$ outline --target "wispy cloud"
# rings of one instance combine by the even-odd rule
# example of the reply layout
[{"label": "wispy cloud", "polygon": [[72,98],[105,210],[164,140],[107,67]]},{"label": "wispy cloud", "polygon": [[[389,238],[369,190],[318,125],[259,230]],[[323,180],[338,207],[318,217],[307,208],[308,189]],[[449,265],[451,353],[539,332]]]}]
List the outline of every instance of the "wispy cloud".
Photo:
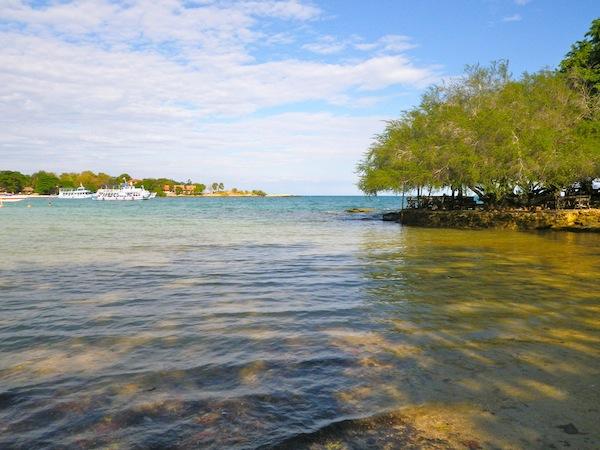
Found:
[{"label": "wispy cloud", "polygon": [[338,53],[346,49],[348,44],[347,42],[341,41],[333,36],[327,35],[319,38],[317,41],[305,44],[301,47],[312,52],[317,53],[323,55],[328,55]]},{"label": "wispy cloud", "polygon": [[531,2],[533,0],[514,0],[514,3],[520,6],[523,6]]},{"label": "wispy cloud", "polygon": [[372,51],[376,50],[380,52],[389,53],[397,53],[406,51],[415,48],[416,46],[410,37],[402,35],[386,35],[373,42],[364,42],[356,43],[355,47],[360,50],[367,51]]},{"label": "wispy cloud", "polygon": [[325,35],[314,41],[306,44],[301,48],[320,54],[327,55],[339,53],[345,50],[350,49],[358,50],[364,52],[369,52],[373,54],[396,54],[405,52],[416,47],[411,38],[403,35],[385,35],[372,42],[365,41],[362,37],[355,35],[345,39],[340,39],[334,36],[329,35]]},{"label": "wispy cloud", "polygon": [[514,14],[509,16],[503,17],[502,21],[505,22],[515,22],[520,21],[522,20],[522,16],[519,14]]}]

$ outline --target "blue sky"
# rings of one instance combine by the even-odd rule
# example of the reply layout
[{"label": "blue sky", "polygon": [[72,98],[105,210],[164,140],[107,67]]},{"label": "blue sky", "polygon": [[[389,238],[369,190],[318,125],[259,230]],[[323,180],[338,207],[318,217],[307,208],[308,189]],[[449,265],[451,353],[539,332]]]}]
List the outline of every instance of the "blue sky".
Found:
[{"label": "blue sky", "polygon": [[508,58],[514,74],[556,66],[574,41],[581,39],[600,10],[596,1],[489,0],[453,1],[248,0],[144,1],[128,0],[40,1],[2,0],[0,10],[0,169],[74,171],[89,169],[117,174],[125,171],[137,177],[165,176],[202,182],[223,181],[228,187],[260,188],[270,192],[305,194],[357,194],[355,165],[383,123],[418,102],[420,93],[430,84],[460,74],[465,64]]}]

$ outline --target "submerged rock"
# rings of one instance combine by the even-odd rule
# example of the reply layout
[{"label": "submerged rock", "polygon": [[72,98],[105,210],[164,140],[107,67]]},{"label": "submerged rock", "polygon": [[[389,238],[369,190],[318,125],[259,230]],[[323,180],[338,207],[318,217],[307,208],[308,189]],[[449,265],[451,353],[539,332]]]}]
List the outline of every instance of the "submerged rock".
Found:
[{"label": "submerged rock", "polygon": [[347,213],[370,213],[374,211],[374,209],[372,208],[351,208],[346,210]]},{"label": "submerged rock", "polygon": [[562,429],[565,433],[570,434],[580,434],[579,430],[571,423],[567,423],[569,424],[561,425],[559,425],[556,427]]}]

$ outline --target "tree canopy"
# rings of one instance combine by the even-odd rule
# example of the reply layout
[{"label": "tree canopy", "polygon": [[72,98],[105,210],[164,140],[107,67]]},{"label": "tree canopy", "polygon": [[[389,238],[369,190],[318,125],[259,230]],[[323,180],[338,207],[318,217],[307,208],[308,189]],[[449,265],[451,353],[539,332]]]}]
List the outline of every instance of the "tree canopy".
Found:
[{"label": "tree canopy", "polygon": [[[526,73],[517,79],[511,77],[507,61],[500,61],[485,67],[477,65],[467,67],[463,76],[446,83],[431,87],[423,96],[419,105],[403,113],[399,119],[388,122],[383,132],[377,136],[358,167],[360,177],[359,186],[365,193],[372,194],[382,191],[403,192],[417,190],[449,189],[460,192],[469,189],[489,204],[503,203],[518,197],[527,199],[564,188],[582,180],[589,180],[600,175],[600,96],[594,94],[596,75],[600,81],[600,65],[589,63],[590,70],[583,73],[567,63],[563,64],[560,71],[543,70],[536,73]],[[573,57],[576,48],[585,47],[589,61],[596,61],[600,33],[600,20],[596,20],[587,36],[589,44],[577,43],[564,61]]]},{"label": "tree canopy", "polygon": [[27,186],[29,182],[29,178],[28,176],[16,171],[0,171],[0,191],[16,193],[21,192],[23,188]]},{"label": "tree canopy", "polygon": [[55,174],[51,172],[40,171],[31,175],[31,180],[32,186],[36,193],[43,194],[53,194],[57,193],[59,184],[59,178]]},{"label": "tree canopy", "polygon": [[560,64],[560,69],[562,73],[573,74],[583,80],[593,91],[596,94],[600,93],[600,18],[593,20],[589,31],[585,35],[584,39],[573,44],[570,50]]}]

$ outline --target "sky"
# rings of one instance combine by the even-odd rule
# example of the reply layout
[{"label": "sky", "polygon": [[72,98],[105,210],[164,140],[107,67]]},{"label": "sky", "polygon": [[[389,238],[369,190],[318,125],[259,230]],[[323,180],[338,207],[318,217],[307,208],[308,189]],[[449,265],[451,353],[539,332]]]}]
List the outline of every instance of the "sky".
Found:
[{"label": "sky", "polygon": [[0,0],[0,170],[17,170],[28,173],[43,169],[57,172],[91,170],[115,175],[126,172],[137,178],[161,176],[204,183],[223,182],[227,188],[260,189],[273,193],[340,195],[358,193],[356,165],[386,121],[418,103],[420,95],[429,85],[460,74],[465,65],[508,58],[513,74],[555,67],[576,40],[582,39],[592,20],[600,15],[598,0],[280,0],[120,0],[42,1]]}]

